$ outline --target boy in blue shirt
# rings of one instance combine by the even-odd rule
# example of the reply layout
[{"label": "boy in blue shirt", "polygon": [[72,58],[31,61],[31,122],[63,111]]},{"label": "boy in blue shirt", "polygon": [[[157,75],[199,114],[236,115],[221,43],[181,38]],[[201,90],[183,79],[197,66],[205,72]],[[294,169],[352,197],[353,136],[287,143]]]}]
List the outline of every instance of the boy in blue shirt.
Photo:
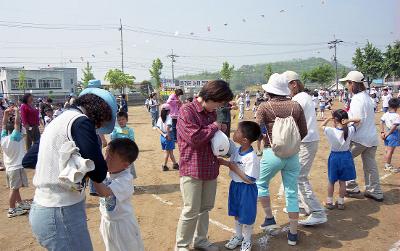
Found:
[{"label": "boy in blue shirt", "polygon": [[[133,128],[128,127],[127,124],[128,120],[128,116],[127,112],[123,111],[121,111],[117,113],[117,120],[118,126],[116,126],[111,134],[111,140],[117,139],[120,138],[127,138],[133,141],[135,141]],[[137,177],[135,167],[133,162],[130,166],[131,173],[134,179],[138,178]]]}]

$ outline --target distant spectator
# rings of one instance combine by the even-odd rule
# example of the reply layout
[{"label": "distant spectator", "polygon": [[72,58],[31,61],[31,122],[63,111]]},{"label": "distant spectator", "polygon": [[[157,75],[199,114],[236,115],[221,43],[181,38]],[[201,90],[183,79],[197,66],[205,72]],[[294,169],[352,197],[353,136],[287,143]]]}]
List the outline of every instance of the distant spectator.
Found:
[{"label": "distant spectator", "polygon": [[170,95],[166,103],[169,104],[170,110],[169,116],[171,117],[172,121],[171,136],[172,140],[176,142],[177,138],[176,129],[177,120],[179,115],[179,110],[182,105],[182,103],[180,99],[180,97],[184,94],[182,89],[176,89],[174,93]]},{"label": "distant spectator", "polygon": [[26,149],[28,150],[34,142],[39,140],[40,136],[39,124],[39,110],[35,109],[33,105],[33,95],[29,93],[28,93],[23,96],[22,101],[23,105],[22,103],[20,110],[21,110],[21,117],[23,126],[26,130],[27,134],[26,145]]},{"label": "distant spectator", "polygon": [[151,114],[152,124],[152,126],[155,130],[157,122],[159,115],[159,106],[158,102],[156,98],[157,98],[157,94],[156,93],[152,93],[150,96],[149,105],[149,110]]},{"label": "distant spectator", "polygon": [[128,111],[128,107],[126,99],[126,95],[124,94],[122,94],[121,97],[120,103],[120,107],[119,111],[122,111],[127,113]]}]

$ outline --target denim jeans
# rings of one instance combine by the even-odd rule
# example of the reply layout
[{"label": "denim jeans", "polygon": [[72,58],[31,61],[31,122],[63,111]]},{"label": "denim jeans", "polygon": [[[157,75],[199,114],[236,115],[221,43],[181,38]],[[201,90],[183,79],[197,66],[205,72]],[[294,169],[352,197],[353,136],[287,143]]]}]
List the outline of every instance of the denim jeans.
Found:
[{"label": "denim jeans", "polygon": [[88,182],[89,184],[88,183],[89,187],[89,190],[90,194],[97,194],[97,192],[95,188],[92,180],[90,178]]},{"label": "denim jeans", "polygon": [[35,203],[32,204],[29,216],[29,220],[33,233],[40,245],[48,250],[55,251],[68,251],[72,250],[81,251],[89,251],[93,250],[91,241],[87,226],[85,206],[85,202],[84,200],[76,204],[70,206],[60,207],[44,207]]},{"label": "denim jeans", "polygon": [[157,111],[152,111],[151,113],[152,125],[154,128],[157,124],[157,122],[159,115],[158,109]]}]

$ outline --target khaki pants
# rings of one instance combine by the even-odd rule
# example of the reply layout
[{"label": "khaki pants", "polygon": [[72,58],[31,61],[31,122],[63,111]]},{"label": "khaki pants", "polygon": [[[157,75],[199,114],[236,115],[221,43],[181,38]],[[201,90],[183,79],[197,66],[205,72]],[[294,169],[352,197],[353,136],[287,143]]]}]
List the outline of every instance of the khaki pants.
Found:
[{"label": "khaki pants", "polygon": [[209,212],[214,206],[217,184],[217,180],[200,180],[189,177],[180,177],[180,187],[184,205],[182,211],[178,224],[176,237],[177,247],[188,247],[193,242],[195,248],[207,248],[210,244],[207,239],[209,220]]},{"label": "khaki pants", "polygon": [[308,213],[311,214],[311,213],[316,217],[326,217],[325,211],[313,191],[308,177],[315,157],[318,149],[318,140],[313,142],[309,142],[301,143],[300,148],[299,154],[300,168],[300,173],[298,178],[299,198]]},{"label": "khaki pants", "polygon": [[[367,147],[356,142],[352,142],[351,147],[351,151],[354,158],[361,154],[362,161],[363,165],[365,185],[365,190],[378,199],[383,198],[383,192],[380,186],[379,174],[375,158],[377,148],[376,146],[372,147]],[[353,189],[359,185],[353,180],[345,183],[348,189],[350,188]]]}]

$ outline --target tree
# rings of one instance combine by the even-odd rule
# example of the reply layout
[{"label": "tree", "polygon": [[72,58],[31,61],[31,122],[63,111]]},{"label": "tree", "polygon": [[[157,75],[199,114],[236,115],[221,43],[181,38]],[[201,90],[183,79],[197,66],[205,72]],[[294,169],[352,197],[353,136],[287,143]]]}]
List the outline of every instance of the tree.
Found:
[{"label": "tree", "polygon": [[363,73],[365,77],[366,76],[369,86],[373,79],[374,79],[382,76],[383,70],[383,56],[381,51],[369,42],[368,41],[364,48],[357,48],[354,56],[352,60],[354,66],[355,65],[357,70]]},{"label": "tree", "polygon": [[120,90],[124,95],[126,87],[127,88],[131,88],[133,85],[133,83],[136,78],[133,76],[123,72],[121,70],[117,69],[110,69],[106,74],[104,78],[106,80],[110,82],[113,89],[115,89]]},{"label": "tree", "polygon": [[19,75],[18,86],[17,86],[19,90],[23,90],[24,95],[25,94],[26,86],[26,79],[25,72],[21,70],[20,72],[19,70]]},{"label": "tree", "polygon": [[153,61],[151,68],[152,69],[149,69],[150,74],[153,79],[154,79],[156,83],[156,87],[157,91],[159,91],[161,84],[161,73],[163,66],[163,65],[160,59],[158,58],[154,60]]},{"label": "tree", "polygon": [[[334,79],[335,77],[335,70],[332,65],[328,64],[323,64],[313,69],[305,75],[305,77],[309,80],[307,81],[318,83],[322,86],[324,86]],[[304,77],[304,73],[303,76]]]},{"label": "tree", "polygon": [[87,62],[86,66],[82,71],[83,75],[82,79],[81,77],[83,87],[86,88],[88,84],[89,81],[95,79],[94,74],[92,72],[92,66],[89,65],[89,62]]},{"label": "tree", "polygon": [[270,77],[273,73],[271,64],[268,64],[265,69],[264,76],[264,77],[266,80],[267,83]]},{"label": "tree", "polygon": [[388,44],[387,49],[384,54],[384,58],[383,69],[384,73],[391,77],[400,77],[400,41],[396,41],[393,46],[389,45]]},{"label": "tree", "polygon": [[229,82],[231,80],[233,73],[234,69],[234,65],[229,65],[229,63],[225,61],[226,62],[223,62],[222,68],[220,72],[221,78],[227,82]]}]

